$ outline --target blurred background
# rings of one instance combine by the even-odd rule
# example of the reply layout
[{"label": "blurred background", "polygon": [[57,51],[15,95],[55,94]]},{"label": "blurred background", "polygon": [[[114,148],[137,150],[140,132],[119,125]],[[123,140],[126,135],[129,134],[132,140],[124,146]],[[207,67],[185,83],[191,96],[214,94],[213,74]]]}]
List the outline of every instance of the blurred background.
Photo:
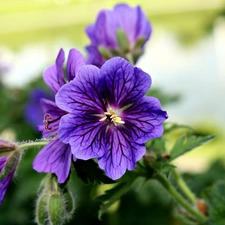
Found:
[{"label": "blurred background", "polygon": [[[173,96],[175,101],[162,106],[169,114],[169,122],[179,123],[194,127],[196,131],[205,134],[216,134],[216,140],[182,157],[175,163],[181,171],[199,173],[208,170],[211,164],[219,166],[220,172],[224,170],[225,152],[225,105],[224,101],[225,93],[225,0],[193,0],[185,1],[173,0],[137,1],[131,0],[126,2],[133,6],[140,5],[153,25],[153,33],[147,45],[145,53],[138,62],[137,66],[141,68],[152,76],[153,86],[159,88],[164,94]],[[86,55],[84,47],[90,43],[84,32],[86,25],[94,22],[99,11],[104,8],[112,9],[115,4],[121,2],[114,0],[0,0],[0,136],[7,139],[19,141],[40,138],[36,125],[42,123],[41,110],[37,107],[40,97],[53,97],[42,80],[42,73],[47,66],[53,64],[60,48],[64,48],[67,54],[70,48],[77,48]],[[0,225],[34,224],[33,215],[27,213],[28,207],[33,213],[35,203],[34,199],[38,184],[43,175],[32,171],[32,160],[37,151],[26,153],[18,171],[18,175],[12,185],[0,210]],[[221,162],[213,163],[220,158]],[[16,220],[11,218],[12,212]],[[215,174],[220,174],[215,168]],[[35,180],[29,178],[35,176]],[[115,217],[119,220],[119,214]],[[161,224],[157,220],[155,224]],[[18,207],[22,208],[18,212]]]}]

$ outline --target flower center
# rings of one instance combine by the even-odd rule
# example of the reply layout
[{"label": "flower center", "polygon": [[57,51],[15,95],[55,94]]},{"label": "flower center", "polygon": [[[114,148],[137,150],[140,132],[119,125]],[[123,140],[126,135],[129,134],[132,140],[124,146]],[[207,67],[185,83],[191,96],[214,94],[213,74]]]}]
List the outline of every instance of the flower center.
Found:
[{"label": "flower center", "polygon": [[108,108],[110,109],[106,112],[104,112],[104,114],[105,116],[98,121],[105,121],[107,119],[111,122],[116,126],[118,126],[118,124],[125,124],[124,120],[123,122],[121,118],[121,117],[118,116],[115,111],[111,108]]}]

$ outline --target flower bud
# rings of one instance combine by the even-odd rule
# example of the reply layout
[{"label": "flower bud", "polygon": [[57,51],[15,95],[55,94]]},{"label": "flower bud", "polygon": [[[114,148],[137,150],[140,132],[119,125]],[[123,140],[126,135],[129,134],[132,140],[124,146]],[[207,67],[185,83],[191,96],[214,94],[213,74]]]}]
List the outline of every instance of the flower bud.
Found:
[{"label": "flower bud", "polygon": [[43,180],[41,183],[39,190],[41,193],[38,199],[36,207],[36,223],[39,225],[62,225],[66,223],[67,221],[71,219],[75,208],[75,202],[71,192],[66,186],[59,185],[55,176],[53,175],[48,174]]},{"label": "flower bud", "polygon": [[9,142],[2,139],[0,139],[0,157],[2,157],[10,155],[10,153],[16,150],[17,148],[15,144]]}]

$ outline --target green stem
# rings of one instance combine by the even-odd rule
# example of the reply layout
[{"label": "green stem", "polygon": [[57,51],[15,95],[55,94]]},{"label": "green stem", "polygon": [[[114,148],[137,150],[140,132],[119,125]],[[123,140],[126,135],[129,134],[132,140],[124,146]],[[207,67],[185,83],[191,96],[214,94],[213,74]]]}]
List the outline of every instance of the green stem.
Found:
[{"label": "green stem", "polygon": [[177,181],[177,183],[181,189],[182,191],[191,202],[195,205],[196,205],[197,201],[197,200],[195,196],[186,184],[183,179],[181,175],[174,169],[172,172],[176,181]]},{"label": "green stem", "polygon": [[25,149],[26,148],[30,148],[39,146],[43,146],[49,143],[49,141],[41,141],[39,142],[35,142],[25,143],[18,146],[18,149],[19,151]]},{"label": "green stem", "polygon": [[133,65],[134,65],[134,61],[132,56],[129,52],[127,55],[126,53],[126,57],[129,62]]},{"label": "green stem", "polygon": [[190,213],[197,218],[203,223],[207,221],[207,217],[206,217],[201,213],[195,209],[194,210],[193,206],[188,203],[175,189],[168,181],[164,176],[160,174],[156,174],[155,177],[164,187],[177,201],[177,202],[181,205]]}]

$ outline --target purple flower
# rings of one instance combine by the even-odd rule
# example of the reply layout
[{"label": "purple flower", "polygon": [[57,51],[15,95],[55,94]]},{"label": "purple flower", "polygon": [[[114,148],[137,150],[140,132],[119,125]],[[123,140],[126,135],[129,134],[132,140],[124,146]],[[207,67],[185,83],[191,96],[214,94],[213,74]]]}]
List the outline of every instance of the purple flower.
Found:
[{"label": "purple flower", "polygon": [[116,57],[109,60],[99,69],[92,65],[83,66],[78,71],[75,79],[61,88],[56,96],[56,104],[63,110],[69,113],[61,118],[58,133],[59,138],[65,143],[70,143],[73,155],[80,159],[87,160],[93,158],[98,158],[99,165],[111,179],[118,179],[125,173],[126,169],[131,170],[135,168],[136,163],[145,153],[146,149],[144,143],[150,139],[160,137],[163,132],[162,122],[168,117],[166,112],[161,110],[161,106],[159,100],[153,97],[148,97],[144,96],[151,86],[151,77],[140,69],[132,66],[129,62],[120,57]]},{"label": "purple flower", "polygon": [[[56,135],[57,135],[59,123],[60,118],[68,112],[60,109],[55,103],[56,102],[46,99],[42,99],[41,102],[42,108],[45,114],[44,119],[45,125],[38,127],[42,131],[43,137],[47,138],[48,137],[55,136],[38,154],[35,159],[33,163],[33,167],[36,171],[40,172],[55,173],[58,177],[58,182],[63,183],[65,182],[69,174],[72,155],[70,145],[62,143],[59,139]],[[73,80],[79,67],[85,65],[84,59],[81,53],[74,49],[70,50],[67,62],[66,71],[66,75],[64,75],[63,66],[65,59],[64,55],[64,51],[61,49],[56,60],[56,63],[46,69],[43,76],[46,83],[53,91],[56,94],[63,85],[69,81]]]},{"label": "purple flower", "polygon": [[12,179],[18,165],[20,158],[20,154],[18,151],[14,151],[16,150],[16,146],[8,142],[1,140],[0,141],[0,152],[6,152],[10,153],[6,156],[0,157],[0,205],[1,205],[7,190],[10,183]]},{"label": "purple flower", "polygon": [[[143,52],[143,47],[149,38],[152,31],[152,28],[147,18],[139,6],[135,7],[131,7],[126,4],[117,4],[112,11],[108,10],[102,10],[99,14],[95,23],[90,25],[86,28],[86,32],[91,41],[90,45],[86,47],[88,52],[87,63],[95,65],[99,67],[105,62],[107,58],[112,58],[109,56],[122,56],[126,59],[128,54],[133,57],[134,64],[138,58]],[[108,50],[109,57],[101,55],[99,47],[101,47]],[[123,35],[120,37],[121,33],[119,35],[118,31],[123,31]],[[122,39],[122,43],[120,43],[120,39]]]}]

